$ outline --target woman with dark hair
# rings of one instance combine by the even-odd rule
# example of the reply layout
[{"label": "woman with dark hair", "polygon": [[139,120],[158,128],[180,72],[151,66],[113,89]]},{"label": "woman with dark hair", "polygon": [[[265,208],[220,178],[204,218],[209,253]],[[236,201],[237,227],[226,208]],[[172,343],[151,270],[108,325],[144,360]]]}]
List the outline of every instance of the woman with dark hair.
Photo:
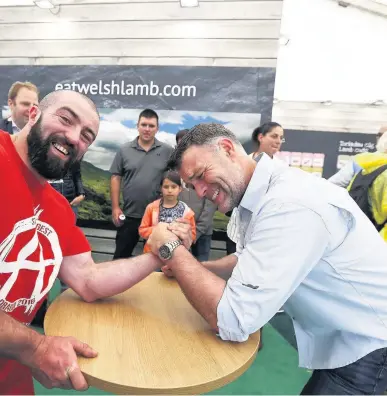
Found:
[{"label": "woman with dark hair", "polygon": [[281,125],[275,122],[267,122],[258,127],[253,131],[252,136],[252,141],[257,145],[257,150],[251,154],[250,154],[252,158],[256,158],[259,154],[263,152],[272,157],[280,150],[281,146],[284,141],[284,131]]}]

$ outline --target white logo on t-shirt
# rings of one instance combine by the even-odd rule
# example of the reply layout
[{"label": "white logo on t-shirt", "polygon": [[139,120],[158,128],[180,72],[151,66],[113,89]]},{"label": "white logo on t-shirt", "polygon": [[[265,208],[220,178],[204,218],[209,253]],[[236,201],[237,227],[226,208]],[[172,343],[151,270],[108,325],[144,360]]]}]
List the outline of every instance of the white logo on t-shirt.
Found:
[{"label": "white logo on t-shirt", "polygon": [[[0,309],[6,312],[11,312],[20,306],[26,306],[25,313],[27,314],[32,312],[36,305],[47,292],[51,289],[59,271],[63,257],[59,242],[58,235],[50,225],[39,220],[39,216],[44,211],[38,207],[34,211],[34,216],[19,221],[15,224],[11,232],[0,245],[0,273],[6,273],[11,274],[0,289]],[[34,288],[30,296],[25,296],[13,302],[7,300],[8,295],[18,278],[20,270],[25,269],[38,272],[36,279]],[[25,246],[18,252],[16,261],[6,261],[7,257],[14,248],[15,241],[20,234],[31,230],[35,230],[34,234]],[[54,257],[45,260],[43,248],[39,240],[39,235],[48,238]],[[44,287],[43,282],[46,267],[53,265],[53,270],[51,274],[47,285]],[[31,261],[30,256],[37,251],[39,252],[39,261]]]}]

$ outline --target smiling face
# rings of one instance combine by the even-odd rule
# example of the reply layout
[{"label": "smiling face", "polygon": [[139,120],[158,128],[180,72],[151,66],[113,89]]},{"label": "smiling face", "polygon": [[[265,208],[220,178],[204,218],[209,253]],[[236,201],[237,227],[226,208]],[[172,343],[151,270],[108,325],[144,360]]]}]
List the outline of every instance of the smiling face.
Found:
[{"label": "smiling face", "polygon": [[261,134],[258,135],[259,147],[259,152],[263,152],[267,154],[272,157],[279,151],[283,142],[284,138],[284,131],[282,127],[277,126],[273,128],[265,135]]},{"label": "smiling face", "polygon": [[42,176],[47,179],[55,179],[63,177],[74,163],[81,160],[88,148],[96,138],[99,125],[99,118],[97,113],[88,100],[81,95],[71,91],[57,93],[53,102],[43,109],[40,118],[32,128],[27,138],[28,152],[28,157],[32,167]]},{"label": "smiling face", "polygon": [[235,148],[234,144],[228,139],[224,138],[219,140],[218,144],[198,146],[197,145],[189,147],[183,155],[180,170],[180,174],[184,181],[193,185],[199,197],[206,197],[217,205],[219,211],[225,213],[231,210],[238,205],[242,198],[248,183],[247,178],[248,169],[243,166],[239,152]]}]

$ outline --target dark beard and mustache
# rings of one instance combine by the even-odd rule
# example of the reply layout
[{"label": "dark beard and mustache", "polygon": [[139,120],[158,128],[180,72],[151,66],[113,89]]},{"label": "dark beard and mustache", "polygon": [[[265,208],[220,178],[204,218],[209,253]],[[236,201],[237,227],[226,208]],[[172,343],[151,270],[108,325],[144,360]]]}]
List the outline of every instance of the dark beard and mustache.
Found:
[{"label": "dark beard and mustache", "polygon": [[[37,123],[32,127],[27,137],[28,153],[28,157],[32,167],[43,177],[50,180],[60,179],[64,177],[72,166],[77,163],[77,152],[73,145],[68,142],[65,137],[60,134],[53,134],[47,137],[45,140],[41,138],[42,132],[41,130],[42,116]],[[67,161],[64,161],[58,157],[51,156],[49,154],[51,147],[54,142],[66,147],[68,151]]]}]

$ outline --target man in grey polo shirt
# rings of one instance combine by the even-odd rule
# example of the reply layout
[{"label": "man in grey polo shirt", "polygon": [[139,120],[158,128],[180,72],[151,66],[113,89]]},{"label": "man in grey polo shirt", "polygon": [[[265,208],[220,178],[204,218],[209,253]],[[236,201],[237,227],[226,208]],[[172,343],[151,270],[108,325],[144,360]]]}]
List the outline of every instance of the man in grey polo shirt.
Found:
[{"label": "man in grey polo shirt", "polygon": [[[158,116],[156,112],[150,109],[145,109],[140,114],[137,126],[139,135],[136,139],[123,145],[117,153],[111,166],[110,171],[112,175],[110,188],[112,205],[112,220],[117,228],[116,243],[114,259],[130,257],[139,239],[138,229],[142,219],[146,206],[151,202],[158,198],[161,179],[173,147],[158,141],[155,137],[158,130]],[[120,194],[122,184],[124,207],[120,209]],[[125,214],[125,221],[120,220],[120,216]]]}]

